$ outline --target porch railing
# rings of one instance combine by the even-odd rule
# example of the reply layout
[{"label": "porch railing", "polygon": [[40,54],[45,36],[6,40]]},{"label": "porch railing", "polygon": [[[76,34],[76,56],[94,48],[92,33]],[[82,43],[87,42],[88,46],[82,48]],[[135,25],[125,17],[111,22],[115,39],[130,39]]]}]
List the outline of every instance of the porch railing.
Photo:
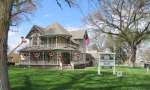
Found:
[{"label": "porch railing", "polygon": [[[52,49],[62,48],[66,48],[70,47],[71,48],[78,49],[78,47],[74,45],[70,44],[64,44],[58,43],[57,45],[55,44],[46,44],[38,45],[38,47],[44,47]],[[26,47],[30,47],[32,46],[30,45]],[[32,45],[34,48],[34,46],[37,47],[35,45]]]},{"label": "porch railing", "polygon": [[52,60],[54,61],[51,60],[49,61],[44,60],[46,61],[42,60],[44,61],[40,60],[36,60],[32,61],[28,60],[22,60],[21,62],[20,60],[20,65],[59,65],[59,62],[57,61]]}]

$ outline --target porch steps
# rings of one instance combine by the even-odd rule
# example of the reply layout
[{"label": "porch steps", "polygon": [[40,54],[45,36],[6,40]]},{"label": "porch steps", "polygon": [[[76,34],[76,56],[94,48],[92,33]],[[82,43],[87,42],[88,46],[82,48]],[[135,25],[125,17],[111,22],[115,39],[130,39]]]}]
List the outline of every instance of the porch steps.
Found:
[{"label": "porch steps", "polygon": [[74,68],[70,65],[64,65],[63,64],[62,69],[72,69]]}]

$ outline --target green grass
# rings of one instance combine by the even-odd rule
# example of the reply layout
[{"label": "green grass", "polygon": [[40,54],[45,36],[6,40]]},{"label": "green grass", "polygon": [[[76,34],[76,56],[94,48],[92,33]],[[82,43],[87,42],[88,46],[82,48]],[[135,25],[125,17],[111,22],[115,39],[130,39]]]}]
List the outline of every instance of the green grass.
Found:
[{"label": "green grass", "polygon": [[11,86],[12,90],[150,90],[150,73],[146,73],[146,70],[145,70],[141,68],[134,68],[120,67],[116,69],[123,72],[123,77],[121,77],[119,78],[113,75],[111,69],[103,69],[103,75],[99,76],[97,74],[97,69],[93,67],[91,68],[82,69],[74,70],[62,70],[64,71],[59,70],[41,69],[30,69],[16,68],[12,67],[14,68],[10,68],[9,73]]}]

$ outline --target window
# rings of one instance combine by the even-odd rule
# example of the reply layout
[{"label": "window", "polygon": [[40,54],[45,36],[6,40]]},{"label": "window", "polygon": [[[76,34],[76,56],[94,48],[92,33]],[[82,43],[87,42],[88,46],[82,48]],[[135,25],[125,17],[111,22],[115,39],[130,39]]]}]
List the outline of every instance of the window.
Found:
[{"label": "window", "polygon": [[32,45],[38,45],[38,34],[34,34],[36,35],[33,35],[32,40]]}]

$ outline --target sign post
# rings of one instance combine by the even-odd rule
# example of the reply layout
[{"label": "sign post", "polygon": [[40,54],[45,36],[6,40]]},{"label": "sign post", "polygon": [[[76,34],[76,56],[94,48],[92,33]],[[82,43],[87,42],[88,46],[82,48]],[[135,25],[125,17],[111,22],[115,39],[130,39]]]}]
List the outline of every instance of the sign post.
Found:
[{"label": "sign post", "polygon": [[113,75],[117,74],[116,73],[116,67],[115,62],[116,64],[115,59],[116,59],[115,56],[115,52],[113,55],[114,64],[113,71]]},{"label": "sign post", "polygon": [[98,75],[101,75],[101,69],[100,64],[100,60],[99,58],[98,65]]},{"label": "sign post", "polygon": [[104,52],[100,53],[100,58],[98,62],[98,75],[101,75],[101,70],[102,68],[100,67],[109,67],[113,68],[113,75],[117,74],[116,73],[116,69],[115,65],[116,67],[115,62],[115,56],[116,54],[115,53],[107,52]]}]

